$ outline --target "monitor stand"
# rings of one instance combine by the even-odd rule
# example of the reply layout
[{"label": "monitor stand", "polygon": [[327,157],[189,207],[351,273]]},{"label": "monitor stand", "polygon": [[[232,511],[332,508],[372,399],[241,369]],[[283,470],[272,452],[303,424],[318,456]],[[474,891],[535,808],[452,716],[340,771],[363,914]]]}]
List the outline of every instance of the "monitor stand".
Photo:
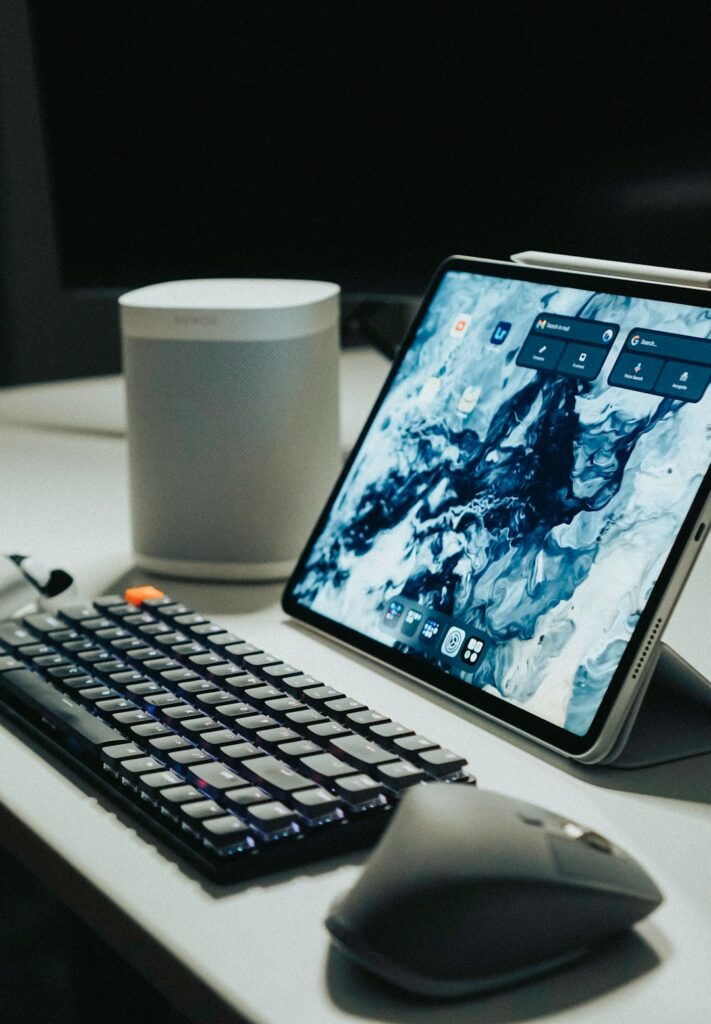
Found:
[{"label": "monitor stand", "polygon": [[642,692],[605,764],[619,768],[642,768],[711,752],[711,683],[665,643],[661,643],[659,655],[646,691]]},{"label": "monitor stand", "polygon": [[[646,691],[642,687],[637,700],[617,741],[604,763],[619,768],[640,768],[711,752],[711,681],[707,680],[669,646],[661,642],[659,655]],[[591,259],[534,251],[512,254],[512,261],[521,265],[596,274],[606,274],[622,278],[647,280],[698,287],[711,287],[711,274]]]}]

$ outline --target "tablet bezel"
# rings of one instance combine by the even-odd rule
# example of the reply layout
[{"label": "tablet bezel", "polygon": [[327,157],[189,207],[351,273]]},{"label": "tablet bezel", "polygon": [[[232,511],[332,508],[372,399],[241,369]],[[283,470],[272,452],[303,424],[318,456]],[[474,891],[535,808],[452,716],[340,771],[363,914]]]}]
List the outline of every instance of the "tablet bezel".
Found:
[{"label": "tablet bezel", "polygon": [[[299,602],[293,591],[304,570],[312,548],[324,527],[341,488],[404,359],[444,275],[451,270],[646,299],[653,299],[701,308],[711,308],[711,290],[644,282],[610,276],[533,268],[512,263],[453,255],[439,266],[427,288],[417,313],[400,347],[377,399],[310,536],[283,593],[281,606],[288,615],[406,675],[452,697],[498,722],[573,757],[584,757],[598,742],[628,676],[650,634],[650,628],[661,606],[677,596],[667,591],[693,536],[699,516],[711,493],[711,470],[710,466],[684,521],[587,733],[578,735],[515,706],[504,699],[487,693],[447,673],[425,659],[388,646],[316,612]],[[627,704],[631,704],[638,687],[646,684],[647,679],[642,672],[634,689],[625,686]]]}]

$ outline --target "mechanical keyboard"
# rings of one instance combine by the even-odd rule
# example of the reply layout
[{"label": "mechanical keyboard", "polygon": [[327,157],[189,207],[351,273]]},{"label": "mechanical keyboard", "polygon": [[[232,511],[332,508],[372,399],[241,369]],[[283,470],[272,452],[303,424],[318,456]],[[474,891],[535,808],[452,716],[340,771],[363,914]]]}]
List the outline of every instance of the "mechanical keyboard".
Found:
[{"label": "mechanical keyboard", "polygon": [[0,623],[0,710],[91,781],[211,879],[220,882],[240,881],[372,845],[385,827],[403,789],[435,780],[474,783],[463,757],[267,652],[150,587],[138,587],[50,614],[42,612]]}]

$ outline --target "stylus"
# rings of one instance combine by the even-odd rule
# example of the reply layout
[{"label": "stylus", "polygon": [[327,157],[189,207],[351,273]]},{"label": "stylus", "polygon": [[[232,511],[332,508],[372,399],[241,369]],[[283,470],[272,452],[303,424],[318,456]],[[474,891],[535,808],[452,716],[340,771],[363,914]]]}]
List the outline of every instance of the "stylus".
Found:
[{"label": "stylus", "polygon": [[605,260],[528,250],[511,255],[512,262],[531,267],[550,269],[559,269],[583,273],[596,274],[656,282],[688,287],[707,288],[711,287],[711,273],[700,272]]}]

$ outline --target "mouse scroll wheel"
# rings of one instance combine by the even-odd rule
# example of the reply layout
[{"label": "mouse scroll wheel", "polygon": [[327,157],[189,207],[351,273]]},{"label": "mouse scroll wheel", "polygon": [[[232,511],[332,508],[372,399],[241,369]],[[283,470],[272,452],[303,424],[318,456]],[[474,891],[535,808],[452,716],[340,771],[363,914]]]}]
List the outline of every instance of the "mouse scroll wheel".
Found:
[{"label": "mouse scroll wheel", "polygon": [[603,836],[591,830],[583,828],[575,823],[567,822],[563,827],[564,834],[570,838],[581,842],[595,849],[608,853],[612,853],[613,847],[611,843]]}]

